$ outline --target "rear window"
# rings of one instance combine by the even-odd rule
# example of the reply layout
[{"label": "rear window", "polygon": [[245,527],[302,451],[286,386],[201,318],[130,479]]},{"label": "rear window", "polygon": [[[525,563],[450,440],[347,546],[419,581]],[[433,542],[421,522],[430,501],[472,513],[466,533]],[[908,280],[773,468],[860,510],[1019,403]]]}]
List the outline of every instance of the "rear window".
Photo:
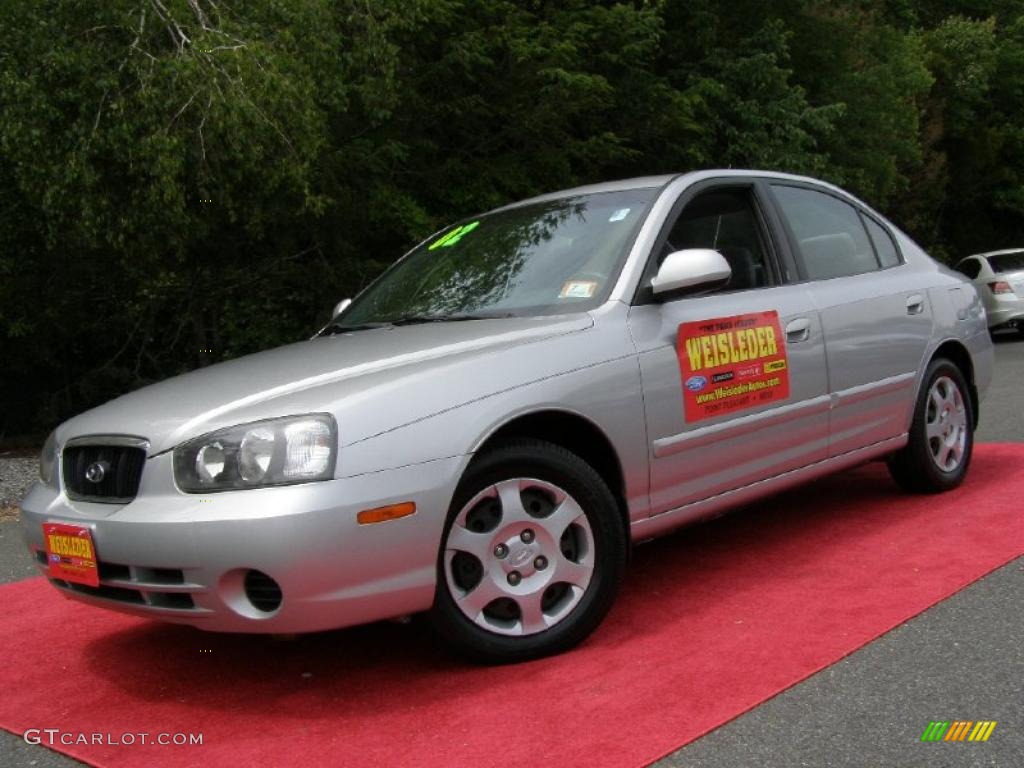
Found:
[{"label": "rear window", "polygon": [[1010,254],[994,255],[987,257],[993,271],[998,273],[1024,270],[1024,252],[1019,252]]}]

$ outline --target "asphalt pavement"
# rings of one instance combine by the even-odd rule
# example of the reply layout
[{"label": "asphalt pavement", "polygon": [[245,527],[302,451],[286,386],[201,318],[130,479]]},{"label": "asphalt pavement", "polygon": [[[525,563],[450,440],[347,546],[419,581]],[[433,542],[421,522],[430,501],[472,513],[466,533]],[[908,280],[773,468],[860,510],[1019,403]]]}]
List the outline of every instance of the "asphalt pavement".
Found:
[{"label": "asphalt pavement", "polygon": [[[804,766],[933,768],[987,766],[1019,768],[1024,762],[1024,556],[999,569],[838,662],[656,763],[657,768],[794,768]],[[982,408],[977,440],[989,442],[1024,442],[1024,340],[1014,335],[997,338],[995,379]],[[66,768],[83,764],[39,746],[27,745],[20,737],[0,731],[0,767]],[[994,720],[999,723],[986,743],[921,743],[920,736],[931,720]],[[16,523],[0,522],[0,583],[30,577],[36,573],[20,541]],[[601,755],[594,755],[593,766],[601,766]]]},{"label": "asphalt pavement", "polygon": [[987,442],[1024,442],[1024,338],[1014,333],[1002,333],[995,337],[996,363],[994,379],[982,403],[977,440]]}]

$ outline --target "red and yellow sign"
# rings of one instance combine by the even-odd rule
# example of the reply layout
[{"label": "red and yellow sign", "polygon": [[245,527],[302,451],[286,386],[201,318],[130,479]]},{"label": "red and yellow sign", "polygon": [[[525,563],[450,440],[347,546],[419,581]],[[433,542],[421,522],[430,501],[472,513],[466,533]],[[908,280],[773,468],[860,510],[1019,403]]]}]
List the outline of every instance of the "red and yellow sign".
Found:
[{"label": "red and yellow sign", "polygon": [[787,399],[789,395],[789,373],[785,344],[776,310],[684,323],[678,327],[677,349],[682,381],[685,418],[688,423]]},{"label": "red and yellow sign", "polygon": [[97,561],[89,527],[58,523],[43,523],[43,529],[45,546],[50,576],[57,579],[99,587],[99,582]]}]

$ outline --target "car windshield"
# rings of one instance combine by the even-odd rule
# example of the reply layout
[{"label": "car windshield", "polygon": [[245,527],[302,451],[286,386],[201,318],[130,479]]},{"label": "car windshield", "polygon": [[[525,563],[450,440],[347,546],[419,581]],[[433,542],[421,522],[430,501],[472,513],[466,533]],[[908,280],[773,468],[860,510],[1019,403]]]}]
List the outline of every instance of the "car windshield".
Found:
[{"label": "car windshield", "polygon": [[602,302],[610,291],[649,204],[658,193],[656,187],[576,196],[505,209],[451,226],[417,248],[380,277],[328,326],[327,332],[399,323],[550,314],[590,309]]},{"label": "car windshield", "polygon": [[1011,272],[1024,270],[1024,251],[1007,254],[995,255],[987,257],[993,271],[997,273]]}]

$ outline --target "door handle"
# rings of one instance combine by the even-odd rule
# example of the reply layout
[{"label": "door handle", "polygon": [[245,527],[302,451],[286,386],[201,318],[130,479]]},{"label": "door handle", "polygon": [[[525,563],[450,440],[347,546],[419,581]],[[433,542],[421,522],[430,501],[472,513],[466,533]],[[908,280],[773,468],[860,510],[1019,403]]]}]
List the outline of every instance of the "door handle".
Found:
[{"label": "door handle", "polygon": [[920,294],[912,294],[906,300],[906,310],[909,315],[913,315],[922,314],[924,307],[924,297]]},{"label": "door handle", "polygon": [[810,335],[810,320],[807,318],[796,318],[788,323],[785,330],[786,336],[787,343],[796,343],[806,341]]}]

